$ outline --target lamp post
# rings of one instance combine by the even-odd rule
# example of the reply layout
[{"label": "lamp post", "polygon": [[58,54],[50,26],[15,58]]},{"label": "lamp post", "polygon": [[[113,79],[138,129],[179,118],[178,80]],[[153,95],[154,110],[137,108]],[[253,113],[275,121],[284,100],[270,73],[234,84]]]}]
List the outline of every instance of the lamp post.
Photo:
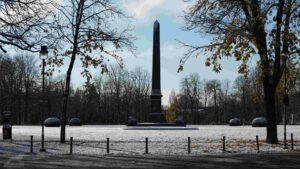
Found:
[{"label": "lamp post", "polygon": [[44,81],[45,69],[45,59],[49,58],[48,57],[48,53],[47,46],[41,46],[40,57],[41,60],[42,58],[42,104],[43,102],[42,107],[42,116],[41,114],[42,120],[42,134],[41,143],[41,147],[40,151],[43,152],[47,151],[46,150],[44,147],[44,117],[43,119],[44,115],[44,108],[45,104],[44,106],[45,98],[45,85]]},{"label": "lamp post", "polygon": [[284,149],[287,149],[286,131],[286,125],[287,117],[286,113],[287,114],[286,110],[288,105],[289,105],[289,97],[287,93],[287,75],[286,77],[287,71],[287,56],[285,55],[284,76],[284,96],[283,100],[284,104]]}]

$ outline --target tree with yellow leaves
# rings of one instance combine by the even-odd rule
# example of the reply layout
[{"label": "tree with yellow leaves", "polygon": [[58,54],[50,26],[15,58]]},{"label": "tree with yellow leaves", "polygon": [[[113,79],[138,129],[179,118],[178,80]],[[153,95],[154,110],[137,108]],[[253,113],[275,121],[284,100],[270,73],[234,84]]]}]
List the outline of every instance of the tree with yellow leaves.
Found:
[{"label": "tree with yellow leaves", "polygon": [[271,144],[278,143],[275,104],[275,97],[276,89],[283,75],[285,68],[287,62],[289,67],[299,63],[300,45],[299,23],[300,21],[300,0],[270,0],[266,1],[256,0],[197,0],[186,12],[184,18],[186,22],[185,30],[211,35],[213,39],[210,44],[197,46],[183,43],[183,46],[187,47],[187,51],[180,63],[179,70],[183,70],[183,65],[190,56],[197,56],[201,54],[208,56],[205,63],[208,66],[213,65],[213,70],[217,72],[221,71],[221,65],[218,61],[223,57],[233,57],[241,63],[238,72],[244,74],[249,73],[248,64],[250,59],[258,56],[258,66],[261,71],[262,82],[263,84],[267,123],[267,136],[266,141]]}]

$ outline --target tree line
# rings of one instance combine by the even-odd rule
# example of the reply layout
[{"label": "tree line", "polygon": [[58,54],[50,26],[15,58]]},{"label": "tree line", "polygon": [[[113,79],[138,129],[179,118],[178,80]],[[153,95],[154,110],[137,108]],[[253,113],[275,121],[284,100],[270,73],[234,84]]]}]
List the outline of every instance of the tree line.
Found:
[{"label": "tree line", "polygon": [[[102,74],[99,72],[93,80],[87,82],[82,86],[76,88],[71,84],[69,107],[67,114],[67,118],[79,117],[84,124],[125,124],[129,115],[136,117],[140,121],[146,121],[150,110],[151,77],[148,71],[138,67],[130,71],[123,69],[118,65],[109,66],[109,72]],[[51,73],[47,72],[45,83],[45,94],[46,102],[42,103],[42,82],[41,69],[36,59],[32,56],[19,55],[14,57],[6,55],[1,55],[0,58],[0,100],[0,111],[10,111],[13,113],[12,120],[14,124],[40,124],[42,120],[48,117],[61,117],[62,106],[65,83],[65,78],[63,75],[52,78]],[[43,106],[46,114],[41,114]]]},{"label": "tree line", "polygon": [[[200,78],[199,73],[192,74],[182,79],[180,90],[177,95],[173,90],[170,95],[170,108],[166,114],[168,121],[174,121],[175,117],[182,116],[191,124],[228,124],[229,120],[233,118],[240,118],[244,124],[250,124],[255,117],[266,117],[265,107],[263,97],[264,99],[263,87],[261,82],[259,69],[253,69],[250,73],[248,77],[242,76],[237,77],[233,82],[226,80],[221,81],[217,79],[208,80]],[[287,85],[290,103],[287,109],[287,124],[295,124],[300,122],[300,104],[299,100],[300,92],[300,78],[299,73],[293,78],[289,78]],[[276,124],[283,124],[283,115],[284,105],[283,101],[284,91],[284,81],[282,81],[276,91],[276,101],[275,105],[277,120]]]},{"label": "tree line", "polygon": [[[244,124],[250,124],[253,118],[260,116],[265,116],[265,112],[263,99],[262,84],[259,78],[259,69],[254,69],[246,79],[244,76],[237,77],[234,82],[227,80],[220,81],[216,79],[208,80],[200,78],[199,74],[195,73],[188,76],[182,79],[178,94],[173,90],[169,96],[170,105],[163,108],[169,122],[174,121],[178,116],[183,116],[189,124],[227,124],[230,119],[236,117],[241,119]],[[125,124],[129,116],[133,116],[140,122],[147,122],[150,111],[151,77],[150,73],[140,67],[138,67],[130,71],[122,68],[118,65],[111,65],[108,72],[104,74],[98,73],[92,80],[88,81],[82,86],[76,88],[71,84],[69,107],[67,114],[68,119],[75,117],[79,117],[84,124]],[[0,100],[0,111],[12,111],[14,124],[39,124],[48,117],[61,117],[65,78],[63,75],[54,77],[48,72],[46,73],[45,94],[46,102],[42,102],[42,85],[41,68],[36,58],[31,55],[18,55],[13,57],[6,55],[0,55]],[[289,82],[289,88],[290,104],[287,109],[288,115],[288,123],[295,124],[300,122],[300,103],[297,99],[300,95],[300,77],[298,73],[295,80]],[[276,92],[276,112],[278,124],[283,122],[283,96],[282,83]],[[42,114],[42,106],[44,106],[45,114]]]}]

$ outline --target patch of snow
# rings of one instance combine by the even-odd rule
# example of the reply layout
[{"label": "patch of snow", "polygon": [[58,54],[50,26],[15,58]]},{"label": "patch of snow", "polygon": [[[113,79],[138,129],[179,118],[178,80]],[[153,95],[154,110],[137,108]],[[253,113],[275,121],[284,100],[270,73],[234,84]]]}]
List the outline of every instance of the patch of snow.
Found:
[{"label": "patch of snow", "polygon": [[[59,143],[60,131],[60,127],[52,127],[54,128],[45,127],[45,147],[48,154],[65,154],[70,153],[69,138],[73,136],[73,153],[82,154],[90,154],[101,155],[106,154],[106,138],[110,138],[110,154],[140,154],[145,153],[145,138],[148,137],[149,143],[149,153],[154,154],[187,154],[188,142],[188,137],[191,137],[191,154],[216,153],[223,153],[222,148],[222,137],[226,135],[226,151],[230,153],[257,153],[256,142],[256,135],[259,135],[260,152],[286,152],[291,150],[283,149],[283,125],[278,125],[278,136],[280,143],[276,145],[265,144],[266,132],[266,128],[256,128],[249,126],[238,126],[210,125],[206,126],[202,125],[190,125],[189,128],[196,128],[199,130],[128,130],[127,126],[119,125],[88,125],[86,126],[66,126],[66,135],[67,143],[63,144]],[[34,152],[39,153],[41,133],[41,126],[13,126],[13,142],[8,141],[0,142],[0,153],[21,153],[30,151],[30,136],[34,135]],[[290,148],[290,133],[294,133],[294,147],[296,150],[300,148],[300,126],[287,126],[287,135],[288,145]]]}]

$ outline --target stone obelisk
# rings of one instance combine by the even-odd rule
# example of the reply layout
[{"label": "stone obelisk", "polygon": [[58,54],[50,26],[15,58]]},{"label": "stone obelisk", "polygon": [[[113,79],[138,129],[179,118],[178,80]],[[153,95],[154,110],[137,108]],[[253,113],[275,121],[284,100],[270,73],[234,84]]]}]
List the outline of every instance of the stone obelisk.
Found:
[{"label": "stone obelisk", "polygon": [[151,101],[151,105],[150,122],[157,123],[165,123],[166,121],[164,115],[161,110],[161,100],[162,96],[161,92],[160,73],[160,25],[158,21],[156,20],[154,24],[153,39],[153,58],[152,77],[152,82]]}]

